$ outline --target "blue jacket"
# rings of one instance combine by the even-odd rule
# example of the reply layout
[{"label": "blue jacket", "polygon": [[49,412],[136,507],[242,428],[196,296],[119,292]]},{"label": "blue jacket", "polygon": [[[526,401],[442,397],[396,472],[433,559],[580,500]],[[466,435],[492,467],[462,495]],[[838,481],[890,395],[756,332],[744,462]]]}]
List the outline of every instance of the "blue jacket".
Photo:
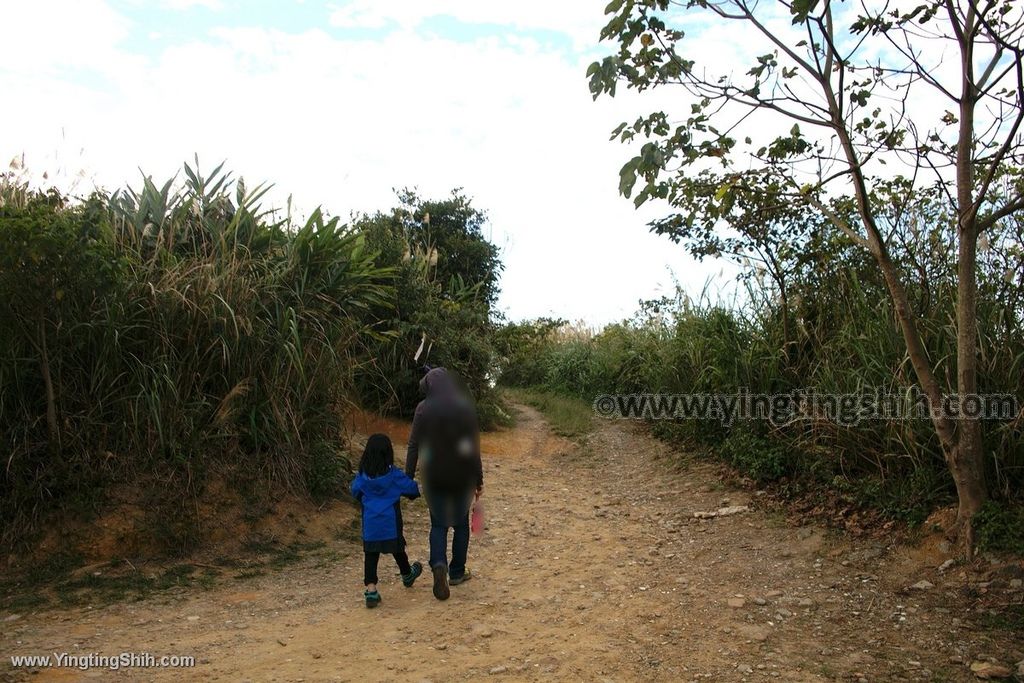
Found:
[{"label": "blue jacket", "polygon": [[362,473],[358,474],[351,486],[352,495],[362,504],[362,536],[364,541],[386,541],[395,539],[399,536],[397,508],[400,498],[404,495],[413,499],[420,495],[418,484],[400,470],[393,466],[384,475],[371,478]]}]

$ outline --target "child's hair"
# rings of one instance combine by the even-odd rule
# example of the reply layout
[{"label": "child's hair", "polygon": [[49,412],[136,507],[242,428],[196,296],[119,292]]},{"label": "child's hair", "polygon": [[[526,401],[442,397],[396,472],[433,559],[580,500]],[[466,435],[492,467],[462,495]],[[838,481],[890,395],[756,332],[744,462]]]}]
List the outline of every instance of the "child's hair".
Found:
[{"label": "child's hair", "polygon": [[359,464],[359,472],[370,477],[377,477],[387,473],[394,463],[394,455],[391,441],[387,435],[378,433],[370,436],[368,440]]}]

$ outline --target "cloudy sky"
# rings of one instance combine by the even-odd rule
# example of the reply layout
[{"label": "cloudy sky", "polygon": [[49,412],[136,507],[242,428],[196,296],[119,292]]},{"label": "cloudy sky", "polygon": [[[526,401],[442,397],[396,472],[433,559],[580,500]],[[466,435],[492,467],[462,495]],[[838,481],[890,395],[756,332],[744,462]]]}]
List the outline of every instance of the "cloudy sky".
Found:
[{"label": "cloudy sky", "polygon": [[278,203],[290,194],[303,210],[321,204],[336,216],[391,207],[394,188],[417,187],[426,196],[441,196],[459,186],[491,215],[492,239],[502,248],[505,267],[501,305],[512,319],[554,314],[598,324],[630,315],[638,301],[672,291],[674,280],[697,293],[710,278],[727,287],[720,263],[694,264],[678,246],[648,233],[645,224],[664,210],[656,205],[639,211],[617,194],[617,174],[629,151],[607,137],[619,122],[657,107],[652,100],[626,96],[593,103],[587,89],[586,66],[612,48],[597,43],[605,0],[519,0],[515,2],[468,0],[292,0],[36,0],[6,3],[0,29],[0,131],[0,162],[24,153],[28,167],[61,183],[78,182],[78,191],[138,182],[139,170],[166,179],[195,154],[208,169],[222,160],[251,184],[263,179],[275,183]]}]

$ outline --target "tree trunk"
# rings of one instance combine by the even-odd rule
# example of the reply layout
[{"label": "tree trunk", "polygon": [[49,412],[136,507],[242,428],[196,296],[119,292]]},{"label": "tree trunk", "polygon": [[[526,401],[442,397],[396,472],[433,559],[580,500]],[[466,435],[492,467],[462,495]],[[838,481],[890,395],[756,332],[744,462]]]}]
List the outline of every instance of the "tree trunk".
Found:
[{"label": "tree trunk", "polygon": [[[858,211],[864,223],[868,247],[877,261],[890,294],[912,366],[931,407],[931,418],[950,472],[956,485],[959,503],[957,523],[950,532],[962,542],[968,557],[973,553],[973,532],[970,520],[987,498],[981,440],[981,423],[977,420],[963,420],[943,413],[944,397],[916,323],[913,311],[899,272],[877,227],[860,161],[841,115],[841,111],[827,80],[822,80],[823,91],[828,99],[833,118],[832,123],[851,168]],[[959,219],[958,242],[959,248],[957,318],[957,391],[962,396],[977,393],[976,249],[978,236],[976,212],[973,203],[973,172],[974,96],[972,71],[971,73],[973,10],[968,13],[967,27],[961,36],[963,85],[963,93],[960,103],[960,124],[957,154],[957,186]]]},{"label": "tree trunk", "polygon": [[[958,273],[956,310],[957,326],[957,392],[961,402],[968,396],[977,395],[977,245],[979,233],[974,195],[974,140],[976,95],[973,72],[973,61],[975,12],[973,6],[967,8],[963,30],[958,37],[961,50],[961,71],[962,75],[956,167],[956,178],[958,221]],[[959,503],[955,532],[961,538],[969,557],[973,552],[973,517],[987,499],[988,493],[985,478],[981,421],[961,415],[957,422],[958,437],[956,449],[946,457],[957,488]]]},{"label": "tree trunk", "polygon": [[932,422],[938,436],[942,450],[948,463],[958,450],[959,436],[954,419],[940,411],[944,398],[942,388],[934,374],[926,349],[920,335],[906,291],[899,276],[898,270],[879,238],[875,255],[890,293],[897,319],[900,325],[911,363],[922,389],[929,401]]},{"label": "tree trunk", "polygon": [[[977,338],[978,334],[977,315],[977,226],[973,215],[971,187],[968,179],[967,190],[959,197],[961,218],[958,233],[958,275],[956,308],[957,326],[957,392],[961,401],[978,393],[977,374]],[[956,450],[947,454],[947,461],[956,485],[959,502],[955,533],[961,536],[968,554],[973,553],[973,539],[972,518],[988,498],[986,483],[981,420],[962,415],[957,422],[958,437]]]},{"label": "tree trunk", "polygon": [[[975,420],[964,420],[961,426],[960,444],[953,454],[947,456],[947,461],[955,482],[959,502],[956,524],[950,535],[961,541],[969,558],[973,554],[974,538],[972,522],[974,516],[980,509],[988,497],[988,493],[985,479],[980,423]],[[969,431],[977,431],[977,444],[971,442],[966,436]]]}]

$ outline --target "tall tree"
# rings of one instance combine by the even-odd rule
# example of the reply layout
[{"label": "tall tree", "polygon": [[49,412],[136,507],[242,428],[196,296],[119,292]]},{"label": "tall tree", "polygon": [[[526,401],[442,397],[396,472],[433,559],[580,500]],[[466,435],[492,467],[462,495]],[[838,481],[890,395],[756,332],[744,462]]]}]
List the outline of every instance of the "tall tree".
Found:
[{"label": "tall tree", "polygon": [[[359,218],[353,226],[363,235],[379,266],[395,270],[395,301],[368,313],[372,321],[390,333],[373,347],[373,366],[361,369],[360,382],[367,405],[397,409],[401,414],[410,414],[421,397],[419,387],[423,364],[442,365],[459,375],[479,402],[491,394],[489,378],[496,359],[491,337],[498,314],[494,307],[500,288],[501,264],[498,247],[485,238],[486,215],[458,190],[439,200],[425,200],[409,189],[398,192],[399,205],[389,211]],[[424,349],[418,358],[414,355],[422,342]]]},{"label": "tall tree", "polygon": [[[614,95],[619,82],[639,91],[676,84],[688,95],[685,117],[675,120],[662,110],[618,126],[612,138],[646,141],[621,170],[620,190],[629,197],[640,183],[636,204],[654,198],[666,200],[680,213],[682,226],[711,205],[728,201],[738,177],[770,175],[798,201],[808,202],[828,218],[830,226],[870,252],[883,275],[917,380],[933,406],[932,421],[957,489],[959,501],[956,529],[970,551],[973,541],[971,519],[987,498],[981,422],[933,410],[943,405],[944,385],[923,342],[901,270],[891,256],[892,239],[906,229],[910,214],[882,205],[872,186],[880,179],[902,181],[908,190],[902,201],[911,206],[913,192],[921,188],[940,188],[953,206],[957,247],[956,393],[962,396],[977,394],[977,254],[979,239],[1000,221],[1024,210],[1024,184],[1018,170],[1024,160],[1021,124],[1024,118],[1023,9],[1012,0],[930,0],[916,4],[842,4],[819,0],[762,1],[752,0],[611,0],[601,38],[617,42],[617,53],[591,65],[588,72],[592,93]],[[715,28],[728,23],[734,49],[700,63],[708,45],[688,36],[681,26],[693,27],[699,37],[701,24]],[[720,165],[732,179],[712,192],[693,187],[697,171]],[[857,210],[853,221],[835,212],[829,200],[849,196]],[[718,64],[748,58],[750,68],[740,74]]]},{"label": "tall tree", "polygon": [[[745,279],[767,275],[779,299],[778,309],[783,328],[782,354],[787,364],[792,360],[795,341],[790,296],[790,281],[793,273],[807,257],[804,248],[808,238],[822,220],[805,202],[792,202],[774,174],[723,174],[705,170],[688,180],[684,203],[689,203],[700,197],[714,197],[715,201],[697,201],[696,210],[686,215],[674,214],[651,223],[652,230],[686,246],[692,255],[699,259],[709,256],[727,258],[747,267],[741,269],[739,277]],[[727,232],[720,230],[720,222],[726,222],[731,230]]]}]

